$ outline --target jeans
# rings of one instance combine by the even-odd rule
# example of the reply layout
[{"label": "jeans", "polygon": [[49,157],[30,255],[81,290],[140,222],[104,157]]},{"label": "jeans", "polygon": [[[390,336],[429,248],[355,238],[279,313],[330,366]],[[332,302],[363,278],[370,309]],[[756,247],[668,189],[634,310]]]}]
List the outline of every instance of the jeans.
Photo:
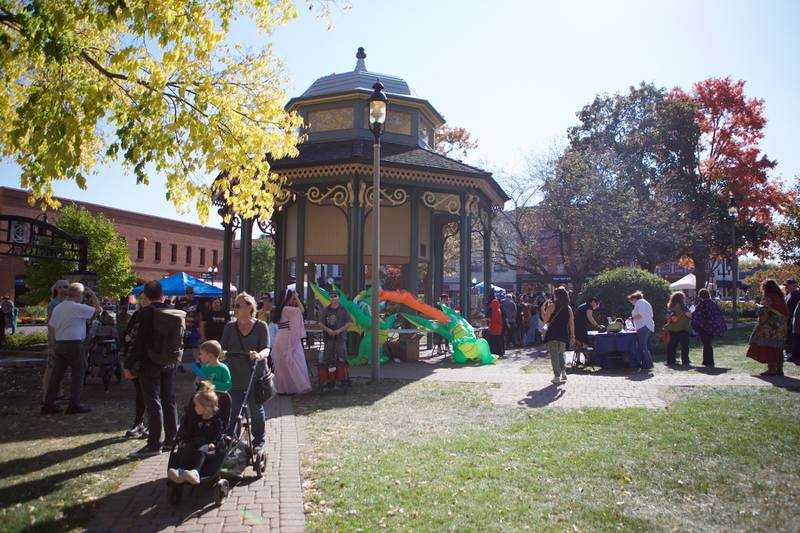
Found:
[{"label": "jeans", "polygon": [[145,406],[145,400],[142,391],[139,378],[135,376],[132,381],[135,391],[135,416],[132,428],[135,427],[144,422]]},{"label": "jeans", "polygon": [[[253,393],[252,389],[248,401],[248,406],[252,426],[253,446],[260,447],[264,445],[265,437],[265,430],[266,410],[263,404],[256,403],[253,398]],[[232,407],[230,424],[228,428],[229,432],[236,432],[239,428],[237,427],[239,410],[241,409],[245,391],[236,391],[229,391],[232,401]]]},{"label": "jeans", "polygon": [[173,384],[175,371],[175,367],[171,365],[162,367],[148,362],[142,365],[138,377],[148,416],[148,448],[155,449],[161,446],[161,440],[162,426],[164,431],[164,442],[169,444],[173,443],[177,432],[177,411]]},{"label": "jeans", "polygon": [[563,372],[565,372],[566,366],[565,355],[566,343],[562,341],[552,340],[547,342],[547,347],[549,355],[550,355],[551,363],[555,377],[560,377]]},{"label": "jeans", "polygon": [[187,443],[186,445],[178,450],[178,459],[177,464],[185,470],[197,470],[200,474],[203,465],[211,453],[208,448],[208,445],[203,445],[196,449],[191,443]]},{"label": "jeans", "polygon": [[689,356],[690,331],[670,331],[670,339],[667,348],[667,364],[675,364],[676,360],[676,349],[679,343],[681,347],[681,358],[682,364],[687,365],[690,363]]},{"label": "jeans", "polygon": [[71,370],[70,407],[76,407],[80,405],[80,394],[85,367],[85,355],[82,341],[56,341],[55,350],[54,364],[47,387],[44,401],[44,405],[53,407],[62,381],[68,366]]},{"label": "jeans", "polygon": [[703,359],[702,364],[705,366],[714,366],[714,354],[712,341],[713,339],[713,335],[701,331],[697,331],[703,346]]},{"label": "jeans", "polygon": [[645,326],[637,330],[637,337],[639,349],[641,368],[647,370],[653,368],[653,358],[649,343],[652,332]]}]

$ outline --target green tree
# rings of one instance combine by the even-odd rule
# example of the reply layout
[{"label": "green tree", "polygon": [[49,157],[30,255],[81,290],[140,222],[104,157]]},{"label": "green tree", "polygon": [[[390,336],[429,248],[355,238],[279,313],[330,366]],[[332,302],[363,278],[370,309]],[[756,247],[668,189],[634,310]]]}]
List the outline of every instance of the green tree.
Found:
[{"label": "green tree", "polygon": [[[93,215],[84,207],[69,205],[62,208],[58,213],[55,225],[75,237],[85,237],[88,241],[87,269],[98,276],[100,295],[115,298],[125,296],[135,284],[136,278],[132,266],[126,241],[117,234],[112,221],[107,218],[101,213]],[[31,291],[24,297],[27,302],[34,303],[48,300],[50,296],[49,291],[55,281],[62,278],[74,268],[74,264],[51,260],[39,260],[26,269],[26,284]]]},{"label": "green tree", "polygon": [[[323,14],[328,11],[328,0],[208,0],[200,2],[189,0],[90,0],[77,2],[1,0],[0,13],[0,156],[20,164],[22,186],[30,191],[32,199],[57,208],[51,184],[56,180],[70,180],[85,188],[86,177],[100,160],[119,160],[135,174],[137,182],[147,184],[149,169],[166,175],[168,197],[180,211],[194,201],[201,220],[207,220],[212,193],[224,194],[236,213],[269,219],[275,197],[284,181],[271,171],[264,154],[277,158],[296,155],[302,121],[298,114],[285,112],[285,76],[267,38],[263,48],[249,51],[228,40],[232,23],[240,19],[250,20],[266,35],[297,16],[296,4],[319,5]],[[221,170],[226,171],[218,181],[211,181]]]},{"label": "green tree", "polygon": [[271,238],[265,236],[255,241],[252,248],[252,260],[251,267],[253,292],[257,295],[274,290],[274,279],[275,251],[274,244]]},{"label": "green tree", "polygon": [[637,290],[641,290],[645,298],[652,306],[654,314],[654,319],[657,331],[665,323],[666,308],[671,292],[668,282],[661,277],[641,269],[633,268],[618,268],[603,272],[588,282],[580,296],[579,302],[584,302],[594,296],[599,296],[602,303],[600,309],[594,312],[595,319],[605,320],[606,317],[620,317],[625,318],[630,316],[632,307],[628,300],[627,296]]},{"label": "green tree", "polygon": [[796,177],[797,181],[792,191],[792,201],[789,202],[786,210],[783,215],[783,220],[775,226],[774,231],[776,238],[776,247],[777,255],[784,261],[788,263],[800,264],[800,177]]}]

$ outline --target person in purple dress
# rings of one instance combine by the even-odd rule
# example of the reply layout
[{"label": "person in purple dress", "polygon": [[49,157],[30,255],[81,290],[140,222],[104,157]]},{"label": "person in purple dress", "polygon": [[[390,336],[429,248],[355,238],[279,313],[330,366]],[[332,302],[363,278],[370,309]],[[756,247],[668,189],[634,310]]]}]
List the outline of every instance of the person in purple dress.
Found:
[{"label": "person in purple dress", "polygon": [[301,340],[306,336],[303,318],[304,308],[296,292],[287,289],[272,311],[272,320],[278,324],[278,334],[273,346],[274,380],[276,391],[280,394],[303,394],[311,391],[311,385]]},{"label": "person in purple dress", "polygon": [[714,367],[713,337],[723,335],[727,329],[722,312],[717,304],[710,297],[710,292],[706,289],[701,289],[698,293],[698,301],[691,318],[691,323],[692,327],[697,333],[701,340],[703,347],[703,358],[702,365],[708,367]]}]

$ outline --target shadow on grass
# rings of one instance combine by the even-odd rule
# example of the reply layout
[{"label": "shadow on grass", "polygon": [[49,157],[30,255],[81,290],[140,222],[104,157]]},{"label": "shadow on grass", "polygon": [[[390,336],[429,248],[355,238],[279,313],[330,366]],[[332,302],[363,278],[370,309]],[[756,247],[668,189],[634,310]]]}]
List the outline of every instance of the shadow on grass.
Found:
[{"label": "shadow on grass", "polygon": [[400,379],[383,379],[378,385],[361,378],[352,378],[350,386],[344,389],[339,389],[322,393],[316,391],[304,396],[294,397],[294,412],[297,416],[308,415],[319,412],[358,406],[367,406],[372,404],[412,383],[412,380]]},{"label": "shadow on grass", "polygon": [[105,471],[129,462],[128,458],[120,458],[114,460],[72,470],[59,472],[39,479],[28,481],[0,488],[0,500],[5,507],[10,507],[17,503],[30,502],[60,489],[63,482],[85,474]]},{"label": "shadow on grass", "polygon": [[38,456],[15,459],[0,463],[0,475],[4,478],[28,474],[48,468],[59,463],[66,462],[90,452],[126,440],[125,438],[120,436],[102,439],[71,448],[51,451]]},{"label": "shadow on grass", "polygon": [[533,390],[528,393],[527,397],[518,401],[518,405],[535,408],[545,407],[550,404],[556,401],[564,395],[565,391],[554,383],[538,390]]}]

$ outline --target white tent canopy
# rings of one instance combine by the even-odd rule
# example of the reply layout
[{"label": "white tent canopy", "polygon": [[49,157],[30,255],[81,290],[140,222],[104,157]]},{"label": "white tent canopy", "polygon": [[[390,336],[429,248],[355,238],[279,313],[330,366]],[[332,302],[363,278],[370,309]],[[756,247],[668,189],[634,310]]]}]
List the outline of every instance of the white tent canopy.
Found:
[{"label": "white tent canopy", "polygon": [[674,291],[695,290],[696,286],[696,280],[695,275],[690,273],[670,285],[671,290]]}]

